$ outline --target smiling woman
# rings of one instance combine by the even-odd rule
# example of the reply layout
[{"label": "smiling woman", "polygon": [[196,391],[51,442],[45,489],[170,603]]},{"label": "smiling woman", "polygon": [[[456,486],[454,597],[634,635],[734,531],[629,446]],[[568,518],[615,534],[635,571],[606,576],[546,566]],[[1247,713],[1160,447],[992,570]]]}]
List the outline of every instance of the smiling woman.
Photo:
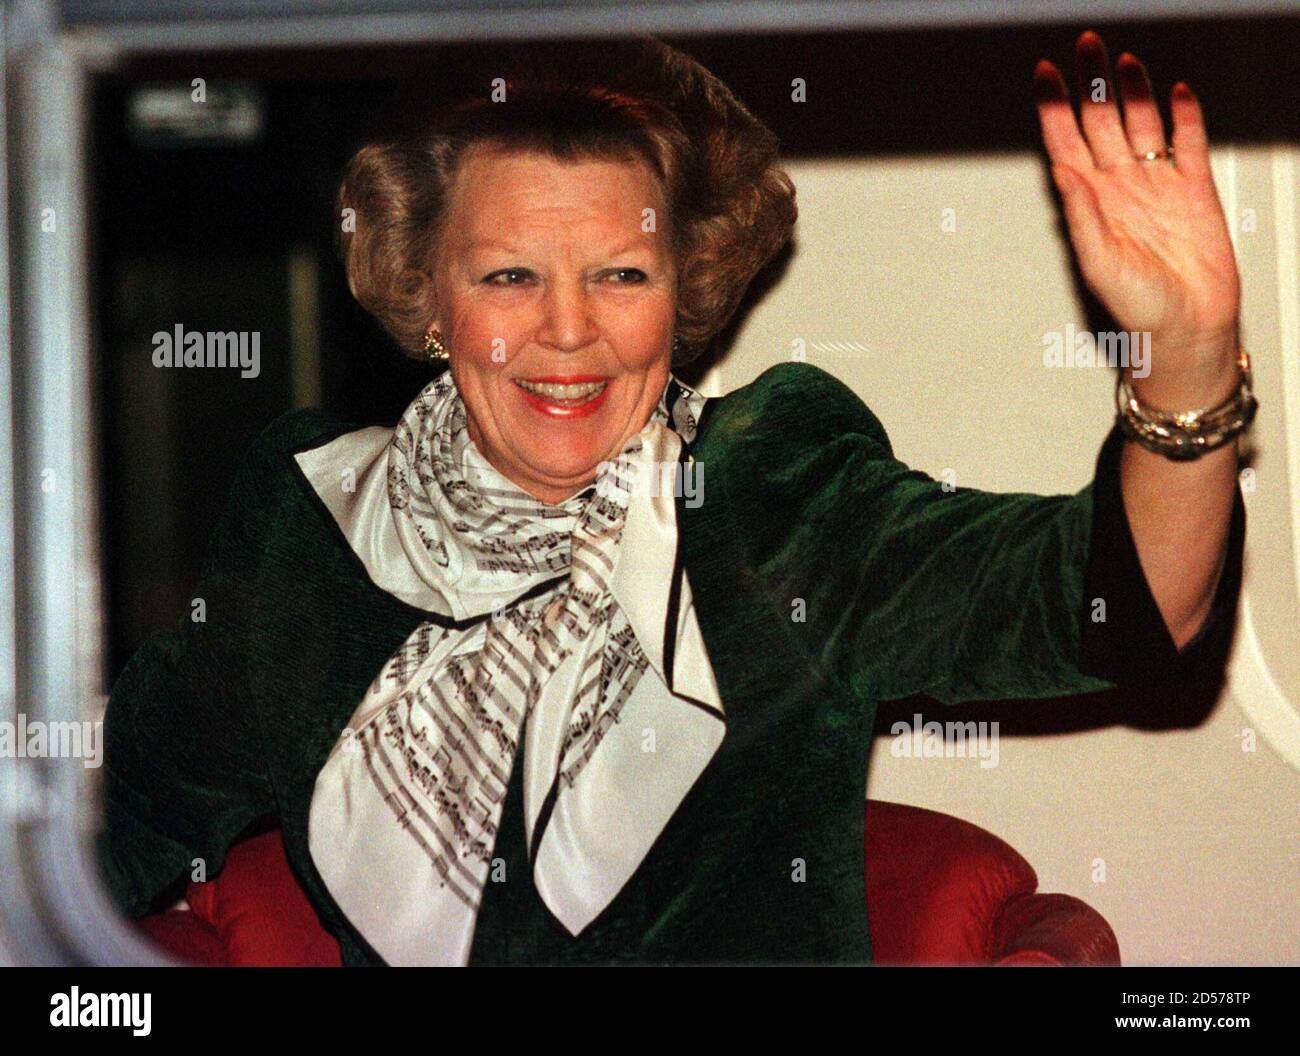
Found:
[{"label": "smiling woman", "polygon": [[[682,342],[672,361],[678,367],[694,358],[731,317],[755,273],[786,243],[796,220],[794,187],[777,160],[778,140],[721,82],[688,56],[656,42],[606,41],[519,51],[512,70],[485,76],[466,98],[441,108],[411,131],[364,146],[349,163],[339,195],[340,234],[351,290],[410,355],[421,355],[426,331],[437,316],[438,290],[427,278],[452,243],[501,242],[502,230],[478,222],[479,237],[459,231],[454,218],[500,193],[481,178],[499,176],[490,164],[512,154],[517,180],[541,159],[553,182],[565,170],[544,162],[619,170],[614,183],[588,190],[592,201],[616,201],[616,212],[603,219],[611,241],[589,245],[588,250],[645,249],[659,265],[675,269],[675,331]],[[478,155],[477,180],[465,173],[466,153]],[[509,244],[494,247],[509,255],[531,247]],[[540,193],[536,198],[557,209],[578,207],[552,201]],[[607,260],[600,267],[624,267],[637,261]],[[524,269],[518,258],[493,265]],[[498,202],[497,217],[509,211]],[[591,268],[592,260],[572,261]]]},{"label": "smiling woman", "polygon": [[467,408],[470,437],[483,454],[517,484],[546,502],[558,503],[594,480],[597,465],[613,458],[646,423],[668,379],[677,276],[671,248],[657,230],[644,231],[643,216],[666,216],[655,176],[644,162],[593,161],[565,163],[543,155],[477,148],[464,156],[451,194],[445,235],[435,254],[433,286],[439,311],[434,325],[451,349],[451,371]]},{"label": "smiling woman", "polygon": [[[338,198],[349,287],[409,354],[448,360],[391,427],[359,428],[316,410],[290,412],[268,427],[247,455],[199,585],[208,619],[153,638],[120,676],[106,714],[104,872],[123,909],[136,916],[198,859],[215,876],[232,842],[257,817],[278,817],[289,862],[348,964],[870,961],[873,948],[864,911],[864,798],[876,706],[922,693],[940,702],[1047,698],[1210,674],[1223,660],[1240,582],[1245,517],[1226,440],[1178,464],[1111,431],[1091,485],[1074,495],[995,494],[945,485],[897,461],[882,423],[846,385],[810,364],[781,363],[726,397],[706,399],[675,376],[727,323],[751,279],[791,235],[796,206],[771,133],[699,64],[652,39],[549,51],[403,136],[364,146],[348,165]],[[1206,207],[1214,193],[1196,154],[1196,105],[1179,96],[1185,173],[1086,169],[1088,146],[1061,110],[1054,69],[1040,72],[1048,144],[1071,163],[1067,209],[1102,290],[1112,233],[1151,180]],[[1143,284],[1169,295],[1145,393],[1218,395],[1230,291],[1191,298],[1210,331],[1170,313],[1179,293],[1160,242],[1126,247],[1131,302],[1146,311]],[[692,464],[709,472],[708,501],[687,502],[648,483]],[[1229,271],[1212,222],[1196,221],[1205,275]]]},{"label": "smiling woman", "polygon": [[[687,363],[726,322],[753,276],[787,240],[796,218],[793,184],[776,163],[777,141],[722,85],[697,64],[668,48],[612,46],[595,61],[591,48],[552,53],[541,61],[524,59],[489,95],[461,101],[411,137],[363,147],[345,173],[339,211],[353,221],[341,236],[350,285],[360,302],[376,314],[404,348],[419,354],[434,336],[446,349],[474,443],[510,479],[546,502],[558,502],[594,480],[594,471],[644,426],[675,365]],[[588,386],[570,391],[546,386]]]}]

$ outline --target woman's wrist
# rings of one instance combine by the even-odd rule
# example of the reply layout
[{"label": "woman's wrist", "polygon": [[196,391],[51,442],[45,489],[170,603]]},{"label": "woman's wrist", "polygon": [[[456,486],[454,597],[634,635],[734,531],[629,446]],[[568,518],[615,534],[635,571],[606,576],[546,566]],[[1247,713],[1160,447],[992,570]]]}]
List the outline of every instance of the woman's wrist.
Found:
[{"label": "woman's wrist", "polygon": [[1253,394],[1249,356],[1236,344],[1235,327],[1231,333],[1216,335],[1212,342],[1162,343],[1164,373],[1157,374],[1155,364],[1161,361],[1154,346],[1144,378],[1134,376],[1133,368],[1126,371],[1116,388],[1117,425],[1128,439],[1160,456],[1178,462],[1190,461],[1227,446],[1236,451],[1235,437],[1250,426],[1259,405]]},{"label": "woman's wrist", "polygon": [[1149,370],[1142,376],[1135,375],[1132,368],[1125,368],[1125,375],[1135,396],[1148,408],[1170,413],[1202,410],[1217,406],[1234,394],[1241,380],[1240,347],[1237,326],[1223,331],[1186,337],[1163,337],[1153,334]]}]

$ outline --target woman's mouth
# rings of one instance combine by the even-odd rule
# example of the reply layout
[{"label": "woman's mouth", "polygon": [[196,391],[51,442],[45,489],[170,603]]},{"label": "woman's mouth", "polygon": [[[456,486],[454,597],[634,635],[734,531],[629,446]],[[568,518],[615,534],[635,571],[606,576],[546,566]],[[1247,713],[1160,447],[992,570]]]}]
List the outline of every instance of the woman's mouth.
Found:
[{"label": "woman's mouth", "polygon": [[609,379],[587,376],[578,378],[537,378],[533,379],[517,378],[513,379],[520,388],[527,402],[536,409],[553,417],[568,418],[584,416],[595,412],[603,402],[608,389]]}]

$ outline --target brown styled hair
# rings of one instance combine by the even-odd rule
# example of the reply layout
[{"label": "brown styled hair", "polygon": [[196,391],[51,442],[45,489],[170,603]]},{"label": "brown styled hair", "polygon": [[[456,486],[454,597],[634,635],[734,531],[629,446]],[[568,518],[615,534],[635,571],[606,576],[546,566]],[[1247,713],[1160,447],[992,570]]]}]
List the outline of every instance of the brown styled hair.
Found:
[{"label": "brown styled hair", "polygon": [[542,151],[558,159],[644,159],[659,179],[669,214],[667,225],[678,273],[675,368],[697,357],[731,318],[752,278],[787,242],[797,218],[794,185],[777,162],[778,139],[712,74],[692,58],[649,36],[618,40],[520,46],[510,51],[508,73],[482,77],[481,92],[442,104],[406,130],[362,146],[347,164],[336,201],[343,222],[338,244],[352,293],[409,355],[422,356],[425,330],[436,313],[431,275],[450,189],[462,154],[476,143]]}]

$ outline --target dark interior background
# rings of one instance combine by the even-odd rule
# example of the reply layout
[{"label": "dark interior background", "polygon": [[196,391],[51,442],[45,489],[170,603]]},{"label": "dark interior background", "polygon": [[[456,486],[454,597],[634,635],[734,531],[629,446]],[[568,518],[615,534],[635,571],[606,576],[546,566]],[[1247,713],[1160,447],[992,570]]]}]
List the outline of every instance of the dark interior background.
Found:
[{"label": "dark interior background", "polygon": [[[264,425],[294,404],[293,362],[290,356],[290,261],[310,262],[317,307],[319,404],[357,425],[393,422],[433,372],[406,358],[350,297],[333,246],[336,181],[351,152],[415,100],[459,91],[487,45],[191,54],[133,60],[93,83],[92,168],[93,263],[97,350],[102,377],[102,469],[111,682],[146,635],[185,616],[206,546],[245,448]],[[662,38],[699,58],[780,136],[787,157],[1041,149],[1029,80],[1035,61],[1046,55],[1071,72],[1072,43],[1082,25],[965,30]],[[1300,131],[1300,21],[1290,19],[1097,24],[1113,56],[1130,49],[1146,60],[1159,96],[1175,79],[1186,79],[1202,98],[1214,143],[1295,138]],[[193,78],[255,86],[265,100],[265,126],[258,140],[241,146],[152,147],[132,139],[125,115],[140,84],[189,85]],[[261,374],[241,379],[238,370],[161,370],[152,366],[152,334],[180,323],[188,330],[247,330],[261,333]],[[781,277],[780,258],[756,283],[740,317]],[[794,106],[789,97],[792,77],[806,78],[809,102]],[[700,367],[725,356],[734,325]],[[864,245],[870,244],[870,216],[862,218]]]}]

